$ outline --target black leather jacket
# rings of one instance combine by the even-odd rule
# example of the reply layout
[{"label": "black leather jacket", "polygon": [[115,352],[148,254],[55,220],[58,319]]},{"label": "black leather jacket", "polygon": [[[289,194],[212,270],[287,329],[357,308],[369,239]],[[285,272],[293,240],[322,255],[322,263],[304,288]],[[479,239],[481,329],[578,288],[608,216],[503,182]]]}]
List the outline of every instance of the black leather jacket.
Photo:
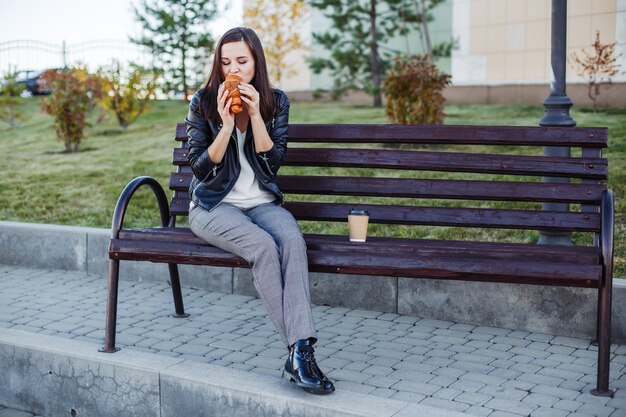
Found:
[{"label": "black leather jacket", "polygon": [[[207,149],[222,128],[222,124],[217,124],[206,120],[194,111],[199,102],[201,90],[194,95],[191,101],[186,121],[189,149],[188,158],[194,175],[189,190],[192,201],[205,209],[210,211],[220,203],[232,189],[240,173],[240,167],[236,136],[233,131],[224,157],[220,163],[216,164],[212,162],[208,154]],[[244,147],[244,153],[262,187],[273,193],[282,205],[283,196],[276,182],[276,175],[284,158],[287,148],[288,115],[290,103],[285,93],[275,88],[273,92],[276,105],[273,119],[265,122],[266,128],[274,145],[268,152],[256,153],[251,128],[247,129]]]}]

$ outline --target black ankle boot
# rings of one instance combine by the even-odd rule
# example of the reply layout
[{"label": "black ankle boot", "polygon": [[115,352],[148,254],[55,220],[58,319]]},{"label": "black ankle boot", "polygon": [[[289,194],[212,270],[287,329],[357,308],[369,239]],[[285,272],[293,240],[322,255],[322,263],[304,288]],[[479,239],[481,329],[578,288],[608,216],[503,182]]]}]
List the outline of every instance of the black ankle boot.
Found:
[{"label": "black ankle boot", "polygon": [[314,354],[314,350],[311,342],[307,339],[301,339],[289,348],[289,355],[287,359],[283,373],[283,377],[294,383],[308,392],[316,394],[327,394],[335,390],[333,386],[332,391],[325,389],[326,383],[323,382],[321,377],[317,375],[316,368],[319,370],[315,361]]},{"label": "black ankle boot", "polygon": [[314,372],[322,382],[323,384],[324,391],[326,391],[326,393],[331,393],[335,391],[335,388],[333,382],[329,379],[327,377],[321,370],[315,361],[314,357],[313,359],[312,368]]}]

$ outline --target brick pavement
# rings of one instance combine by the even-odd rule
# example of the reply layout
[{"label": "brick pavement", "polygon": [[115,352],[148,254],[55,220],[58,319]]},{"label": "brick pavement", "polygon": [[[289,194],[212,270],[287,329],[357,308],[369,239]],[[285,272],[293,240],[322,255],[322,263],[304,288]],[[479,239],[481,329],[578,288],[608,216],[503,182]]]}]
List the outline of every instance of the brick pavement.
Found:
[{"label": "brick pavement", "polygon": [[[336,383],[337,389],[397,399],[480,416],[569,416],[626,416],[626,346],[613,345],[610,387],[616,390],[614,398],[593,397],[588,393],[595,385],[596,348],[586,340],[498,328],[471,325],[363,310],[323,306],[314,306],[319,339],[316,356],[321,367]],[[187,320],[168,317],[173,311],[171,291],[167,283],[136,283],[121,281],[120,286],[117,344],[121,347],[229,367],[278,378],[287,353],[267,317],[259,300],[251,297],[183,288],[186,311],[192,315]],[[102,344],[106,293],[106,277],[75,272],[38,270],[0,266],[0,329],[9,328]],[[0,408],[0,416],[14,416],[17,411]]]}]

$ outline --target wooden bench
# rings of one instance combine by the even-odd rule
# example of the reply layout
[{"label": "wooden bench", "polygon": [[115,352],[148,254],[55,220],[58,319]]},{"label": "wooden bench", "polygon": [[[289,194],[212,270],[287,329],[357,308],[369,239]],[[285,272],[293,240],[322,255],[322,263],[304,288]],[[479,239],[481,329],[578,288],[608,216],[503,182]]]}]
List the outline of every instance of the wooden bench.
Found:
[{"label": "wooden bench", "polygon": [[[598,367],[596,395],[612,395],[608,387],[611,309],[614,211],[612,194],[602,182],[608,175],[607,160],[602,158],[602,148],[607,147],[607,128],[598,128],[369,125],[290,125],[289,147],[278,182],[286,197],[285,207],[306,227],[324,222],[341,222],[333,234],[305,233],[310,270],[320,272],[513,283],[593,288],[598,289]],[[173,163],[176,167],[169,184],[174,193],[170,203],[158,182],[148,177],[139,177],[128,183],[115,207],[109,251],[110,262],[106,333],[103,351],[115,352],[116,318],[119,260],[168,262],[176,316],[185,317],[177,264],[249,267],[244,260],[207,244],[195,236],[187,226],[176,227],[177,216],[188,216],[189,201],[188,188],[192,175],[188,162],[185,125],[177,125],[175,138],[181,144],[173,151]],[[577,240],[586,243],[572,246],[543,245],[501,241],[452,240],[440,238],[418,238],[435,228],[431,226],[478,228],[489,230],[502,229],[576,233]],[[162,225],[154,228],[123,229],[125,211],[134,192],[142,186],[150,186],[158,201]],[[368,209],[370,216],[370,236],[365,243],[351,243],[343,231],[350,208]],[[543,155],[543,146],[573,147],[572,157],[549,157]],[[566,203],[572,205],[569,212],[543,211],[540,203]],[[570,183],[544,182],[542,177],[567,177]],[[501,234],[487,236],[486,240],[496,240]],[[465,235],[472,237],[477,233],[469,229]]]}]

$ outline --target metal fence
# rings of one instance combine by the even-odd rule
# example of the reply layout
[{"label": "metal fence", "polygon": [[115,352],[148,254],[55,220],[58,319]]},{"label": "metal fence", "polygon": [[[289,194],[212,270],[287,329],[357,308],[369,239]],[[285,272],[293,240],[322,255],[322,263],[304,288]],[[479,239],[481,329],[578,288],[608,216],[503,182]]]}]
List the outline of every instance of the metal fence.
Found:
[{"label": "metal fence", "polygon": [[36,40],[15,40],[0,42],[0,74],[13,71],[40,70],[48,68],[61,68],[81,64],[86,65],[88,69],[93,70],[101,66],[110,65],[116,60],[122,63],[134,62],[146,66],[152,66],[154,57],[148,48],[124,40],[106,39],[90,40],[74,43],[53,43]]}]

